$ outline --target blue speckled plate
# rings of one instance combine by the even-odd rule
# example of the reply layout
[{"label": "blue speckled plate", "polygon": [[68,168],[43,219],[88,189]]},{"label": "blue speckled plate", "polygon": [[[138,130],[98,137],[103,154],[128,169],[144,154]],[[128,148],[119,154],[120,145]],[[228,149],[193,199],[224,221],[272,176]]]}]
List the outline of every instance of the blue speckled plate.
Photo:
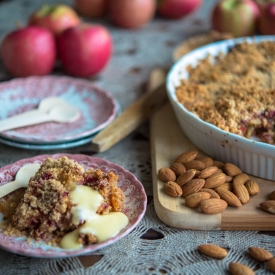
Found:
[{"label": "blue speckled plate", "polygon": [[[80,139],[79,139],[63,143],[53,143],[43,144],[29,143],[21,142],[0,137],[0,143],[14,147],[19,148],[31,150],[41,150],[45,151],[50,150],[58,150],[72,148],[86,144],[92,141],[92,140],[95,136],[97,133],[94,134]],[[121,108],[120,104],[116,101],[117,109],[117,117],[121,112]]]},{"label": "blue speckled plate", "polygon": [[87,80],[77,79],[69,77],[47,76],[35,77],[20,78],[5,82],[0,84],[0,100],[1,104],[0,113],[0,119],[4,119],[11,116],[36,108],[42,99],[49,96],[56,96],[60,97],[69,103],[79,108],[81,115],[75,122],[69,123],[63,123],[49,122],[41,124],[23,127],[16,129],[5,131],[0,133],[0,137],[11,141],[29,144],[57,144],[75,141],[89,137],[105,127],[115,118],[117,111],[117,105],[115,100],[111,94],[97,87]]}]

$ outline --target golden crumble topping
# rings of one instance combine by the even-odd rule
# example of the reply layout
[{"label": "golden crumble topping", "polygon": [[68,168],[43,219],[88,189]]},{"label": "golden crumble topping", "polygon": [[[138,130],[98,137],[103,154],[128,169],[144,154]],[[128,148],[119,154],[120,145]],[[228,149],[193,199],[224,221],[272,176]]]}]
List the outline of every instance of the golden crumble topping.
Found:
[{"label": "golden crumble topping", "polygon": [[[5,200],[0,202],[0,210],[4,215],[6,222],[3,226],[3,232],[9,235],[26,236],[34,239],[38,241],[42,240],[52,244],[59,243],[62,237],[67,233],[77,228],[82,224],[75,225],[72,221],[73,216],[71,207],[75,206],[69,195],[71,191],[75,189],[77,185],[82,185],[90,187],[95,190],[98,190],[103,198],[102,202],[96,212],[101,215],[111,212],[122,212],[123,210],[125,197],[123,192],[117,185],[118,176],[112,172],[105,173],[99,169],[91,169],[85,171],[83,167],[73,160],[68,159],[65,155],[58,159],[47,158],[42,164],[38,171],[30,180],[27,189],[23,192],[18,190],[15,194],[15,199],[9,196]],[[84,245],[97,242],[97,237],[90,233],[85,234],[81,233],[78,240]],[[9,207],[12,201],[12,207]]]},{"label": "golden crumble topping", "polygon": [[243,43],[233,46],[226,55],[221,54],[213,61],[210,56],[200,62],[196,68],[188,67],[189,76],[189,80],[181,80],[181,85],[176,88],[176,95],[179,101],[184,105],[186,109],[200,117],[201,119],[213,124],[223,130],[243,136],[247,138],[256,137],[262,141],[271,144],[275,143],[274,127],[275,123],[275,43],[267,41],[256,44]]}]

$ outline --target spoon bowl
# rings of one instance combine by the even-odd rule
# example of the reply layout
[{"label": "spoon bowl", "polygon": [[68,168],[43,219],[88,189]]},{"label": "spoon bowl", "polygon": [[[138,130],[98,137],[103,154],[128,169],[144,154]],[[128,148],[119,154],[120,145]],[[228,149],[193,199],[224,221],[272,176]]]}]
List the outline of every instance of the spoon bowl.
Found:
[{"label": "spoon bowl", "polygon": [[59,106],[57,106],[51,109],[49,113],[49,118],[52,118],[52,120],[57,122],[64,123],[72,122],[78,119],[80,115],[80,113],[78,109],[73,106],[65,104]]},{"label": "spoon bowl", "polygon": [[4,185],[0,186],[0,198],[1,198],[10,193],[22,187],[27,187],[28,184],[31,177],[35,175],[35,174],[38,170],[40,168],[40,164],[34,163],[32,164],[27,164],[23,166],[18,170],[14,181],[12,181]]},{"label": "spoon bowl", "polygon": [[51,111],[49,110],[55,106],[68,105],[68,103],[61,98],[59,97],[55,97],[51,96],[53,97],[47,97],[42,99],[39,104],[37,109],[35,110],[38,110],[47,113],[45,112]]}]

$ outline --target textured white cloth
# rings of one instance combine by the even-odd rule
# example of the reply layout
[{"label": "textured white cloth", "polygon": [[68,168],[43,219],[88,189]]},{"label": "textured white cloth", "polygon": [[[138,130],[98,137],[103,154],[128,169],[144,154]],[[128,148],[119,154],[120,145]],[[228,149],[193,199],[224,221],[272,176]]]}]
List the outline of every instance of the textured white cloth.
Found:
[{"label": "textured white cloth", "polygon": [[[263,247],[274,254],[275,250],[274,237],[258,234],[254,231],[204,231],[184,230],[172,228],[164,225],[155,214],[153,202],[148,207],[144,218],[134,231],[127,236],[116,243],[99,251],[94,252],[88,255],[103,255],[100,261],[86,269],[81,264],[78,258],[52,259],[38,259],[22,257],[8,252],[0,251],[0,275],[12,275],[16,274],[25,275],[54,275],[58,274],[67,275],[97,275],[101,274],[116,275],[130,275],[149,274],[154,275],[173,274],[177,275],[188,274],[192,275],[205,274],[211,274],[215,275],[228,274],[228,264],[233,261],[243,263],[256,270],[255,274],[274,274],[269,272],[265,263],[260,264],[249,256],[247,250],[248,246],[256,246]],[[227,257],[222,260],[216,260],[198,253],[197,246],[203,243],[212,243],[220,246],[229,249]],[[160,233],[163,237],[156,240],[147,240],[140,237],[150,228]]]},{"label": "textured white cloth", "polygon": [[[174,229],[163,224],[155,214],[153,202],[148,206],[146,215],[136,229],[126,237],[114,244],[91,254],[96,255],[103,255],[102,259],[92,266],[86,269],[82,265],[78,258],[56,259],[39,259],[20,256],[4,251],[0,249],[0,275],[57,275],[118,274],[228,274],[228,263],[232,261],[239,261],[256,270],[256,274],[269,274],[265,263],[260,264],[249,256],[247,250],[249,246],[259,246],[268,249],[275,254],[274,237],[265,235],[250,231],[198,231]],[[151,70],[156,67],[169,68],[172,64],[172,51],[177,45],[190,36],[210,30],[209,15],[216,0],[205,0],[203,6],[199,12],[180,20],[165,20],[158,18],[142,29],[134,31],[119,29],[112,26],[106,20],[102,23],[109,28],[112,34],[114,43],[114,52],[111,62],[103,73],[98,78],[90,80],[114,95],[123,109],[142,95],[145,91],[145,85]],[[147,122],[136,131],[119,143],[107,151],[96,155],[121,165],[134,174],[143,184],[148,195],[153,195],[151,168],[149,134],[149,126]],[[8,1],[0,1],[0,41],[7,32],[15,29],[15,24],[18,20],[24,25],[27,21],[28,16],[43,3],[58,3],[58,1],[28,0],[12,0]],[[91,154],[90,144],[80,146],[73,149],[46,151],[19,149],[0,144],[0,167],[7,165],[21,159],[47,153],[82,153]],[[224,260],[214,260],[200,254],[197,250],[197,246],[207,242],[216,244],[229,249],[229,255]],[[147,240],[140,237],[150,229],[160,232],[161,239],[154,240]],[[7,80],[8,76],[0,67],[0,80]],[[72,1],[67,0],[62,3],[72,4]]]}]

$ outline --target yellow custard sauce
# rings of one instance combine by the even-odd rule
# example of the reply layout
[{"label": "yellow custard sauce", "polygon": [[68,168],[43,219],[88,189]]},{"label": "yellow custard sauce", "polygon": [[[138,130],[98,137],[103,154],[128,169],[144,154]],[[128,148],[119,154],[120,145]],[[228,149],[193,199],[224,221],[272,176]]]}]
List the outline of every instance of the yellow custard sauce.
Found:
[{"label": "yellow custard sauce", "polygon": [[74,190],[70,192],[70,199],[77,205],[72,208],[73,218],[73,223],[77,225],[85,220],[85,223],[78,228],[71,232],[65,235],[60,242],[60,246],[65,249],[73,249],[82,248],[83,246],[78,240],[79,233],[91,233],[98,238],[98,242],[102,242],[118,234],[123,228],[127,226],[128,222],[128,217],[124,213],[118,212],[112,212],[108,214],[104,215],[99,215],[96,213],[97,209],[100,205],[103,200],[103,198],[98,191],[91,188],[87,186],[78,185]]}]

